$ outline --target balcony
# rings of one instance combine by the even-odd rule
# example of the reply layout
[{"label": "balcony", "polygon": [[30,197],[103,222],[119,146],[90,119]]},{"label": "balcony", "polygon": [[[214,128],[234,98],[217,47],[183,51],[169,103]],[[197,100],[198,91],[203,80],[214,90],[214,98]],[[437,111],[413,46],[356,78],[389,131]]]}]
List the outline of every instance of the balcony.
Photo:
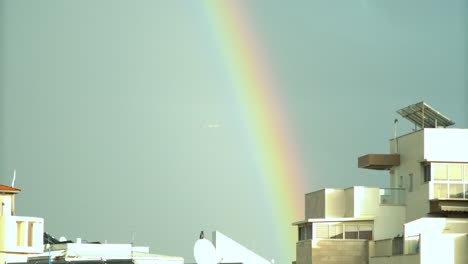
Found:
[{"label": "balcony", "polygon": [[388,170],[392,168],[394,166],[399,166],[400,164],[400,155],[398,154],[367,154],[369,155],[365,155],[358,158],[358,167],[361,168],[377,170]]},{"label": "balcony", "polygon": [[379,190],[380,198],[380,204],[383,205],[405,205],[406,203],[406,196],[405,189],[399,188],[384,188]]}]

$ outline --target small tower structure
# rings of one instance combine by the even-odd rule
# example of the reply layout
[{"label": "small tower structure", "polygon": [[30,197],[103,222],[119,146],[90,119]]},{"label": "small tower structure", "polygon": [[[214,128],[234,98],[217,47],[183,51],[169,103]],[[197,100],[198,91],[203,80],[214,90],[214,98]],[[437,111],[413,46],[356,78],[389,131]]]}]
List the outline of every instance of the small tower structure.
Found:
[{"label": "small tower structure", "polygon": [[10,186],[0,185],[0,263],[19,262],[25,262],[29,254],[37,254],[43,252],[43,242],[44,220],[37,217],[15,216],[15,195],[19,193],[21,190]]}]

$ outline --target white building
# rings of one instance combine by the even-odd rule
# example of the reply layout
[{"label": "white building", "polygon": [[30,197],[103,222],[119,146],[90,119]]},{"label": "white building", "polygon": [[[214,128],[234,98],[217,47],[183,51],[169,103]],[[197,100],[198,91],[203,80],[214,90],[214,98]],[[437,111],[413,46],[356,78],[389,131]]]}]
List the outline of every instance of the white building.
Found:
[{"label": "white building", "polygon": [[82,243],[80,238],[76,243],[69,241],[65,243],[60,242],[44,245],[44,219],[35,217],[15,216],[14,211],[15,205],[13,196],[21,191],[19,189],[3,185],[0,185],[0,264],[7,263],[33,263],[37,264],[44,263],[72,263],[76,262],[83,263],[94,263],[99,264],[103,263],[128,264],[183,264],[185,260],[181,257],[175,257],[151,254],[148,247],[135,247],[130,244],[114,244]]},{"label": "white building", "polygon": [[0,263],[11,262],[19,262],[26,261],[28,255],[32,254],[43,253],[43,239],[44,221],[42,218],[21,216],[16,216],[14,212],[15,204],[14,200],[16,194],[20,192],[20,189],[15,188],[3,185],[0,185]]},{"label": "white building", "polygon": [[468,129],[447,128],[455,123],[425,103],[421,102],[401,109],[398,113],[415,124],[415,131],[390,140],[390,154],[369,154],[358,158],[358,166],[362,168],[389,171],[389,188],[384,189],[372,187],[355,186],[347,189],[326,189],[306,194],[305,199],[305,220],[297,222],[299,240],[296,247],[296,264],[325,263],[370,263],[374,264],[401,263],[468,263],[468,185]]}]

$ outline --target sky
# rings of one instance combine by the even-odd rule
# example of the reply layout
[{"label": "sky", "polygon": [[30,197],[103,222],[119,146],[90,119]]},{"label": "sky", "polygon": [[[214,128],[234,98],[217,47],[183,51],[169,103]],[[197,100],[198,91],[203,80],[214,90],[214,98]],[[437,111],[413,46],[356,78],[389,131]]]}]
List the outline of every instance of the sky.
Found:
[{"label": "sky", "polygon": [[365,0],[231,1],[67,0],[0,0],[0,184],[10,185],[14,169],[17,173],[15,186],[23,190],[16,199],[16,214],[44,217],[46,232],[58,237],[129,244],[134,233],[135,244],[150,246],[152,252],[185,257],[187,263],[193,260],[193,245],[202,229],[207,234],[218,230],[275,263],[289,263],[294,259],[295,231],[291,223],[303,219],[304,193],[328,187],[344,188],[355,185],[388,187],[388,177],[385,172],[357,169],[357,158],[368,153],[387,153],[397,117],[399,134],[410,132],[413,126],[395,113],[399,109],[423,100],[455,121],[455,127],[468,128],[468,4],[462,0],[445,1],[427,0]]}]

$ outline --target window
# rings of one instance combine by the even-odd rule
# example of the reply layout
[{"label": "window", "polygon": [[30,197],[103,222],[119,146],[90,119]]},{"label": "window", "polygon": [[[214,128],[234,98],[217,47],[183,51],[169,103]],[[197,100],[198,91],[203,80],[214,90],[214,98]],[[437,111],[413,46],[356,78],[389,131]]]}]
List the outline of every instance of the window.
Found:
[{"label": "window", "polygon": [[461,181],[462,179],[462,165],[460,164],[449,164],[448,167],[448,172],[449,180],[454,181]]},{"label": "window", "polygon": [[343,239],[347,240],[354,239],[368,239],[372,238],[373,224],[368,222],[359,223],[353,222],[334,222],[332,223],[318,223],[314,224],[315,228],[315,232],[314,239]]},{"label": "window", "polygon": [[431,199],[468,199],[468,163],[431,163],[432,171],[432,188]]},{"label": "window", "polygon": [[308,224],[306,228],[306,239],[312,239],[312,224]]},{"label": "window", "polygon": [[429,182],[431,179],[431,168],[430,164],[426,164],[425,166],[424,164],[424,182]]},{"label": "window", "polygon": [[348,239],[358,239],[358,232],[357,225],[346,225],[345,230],[345,238]]},{"label": "window", "polygon": [[371,240],[372,238],[372,225],[360,225],[359,228],[359,235],[358,233],[359,239],[364,239]]},{"label": "window", "polygon": [[450,184],[449,189],[449,198],[457,198],[462,199],[464,198],[463,189],[463,184]]},{"label": "window", "polygon": [[316,227],[316,238],[329,238],[329,225],[327,224],[317,224]]},{"label": "window", "polygon": [[331,225],[330,228],[330,238],[333,239],[343,239],[343,225],[341,224],[337,224],[335,225]]},{"label": "window", "polygon": [[304,226],[299,226],[298,233],[299,241],[305,240],[306,236],[306,227]]},{"label": "window", "polygon": [[408,187],[408,191],[411,192],[413,191],[413,174],[409,174],[408,182],[409,180]]},{"label": "window", "polygon": [[439,183],[435,183],[434,186],[434,198],[437,199],[443,199],[447,198],[447,189],[448,185],[447,184]]},{"label": "window", "polygon": [[311,239],[312,237],[312,224],[309,224],[305,225],[299,226],[298,231],[298,239],[299,241]]},{"label": "window", "polygon": [[433,163],[434,180],[447,180],[447,164],[439,164],[435,163],[434,165]]}]

